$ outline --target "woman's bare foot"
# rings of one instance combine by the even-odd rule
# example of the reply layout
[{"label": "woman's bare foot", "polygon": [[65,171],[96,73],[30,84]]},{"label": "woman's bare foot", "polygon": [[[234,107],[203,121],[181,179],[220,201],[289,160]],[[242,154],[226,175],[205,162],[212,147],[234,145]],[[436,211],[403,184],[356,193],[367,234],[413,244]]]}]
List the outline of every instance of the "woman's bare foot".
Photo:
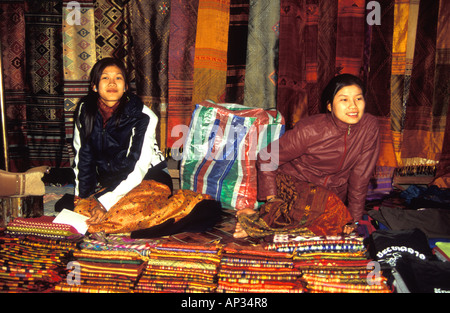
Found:
[{"label": "woman's bare foot", "polygon": [[[248,235],[244,229],[242,227],[238,221],[236,224],[236,226],[235,231],[233,235],[234,238],[243,239],[241,238],[246,238]],[[236,213],[236,215],[246,214],[250,215],[255,213],[256,212],[252,209],[247,208],[247,209],[238,210]]]},{"label": "woman's bare foot", "polygon": [[236,223],[236,226],[235,231],[233,235],[233,237],[239,239],[246,238],[248,235],[245,231],[240,224],[241,223]]}]

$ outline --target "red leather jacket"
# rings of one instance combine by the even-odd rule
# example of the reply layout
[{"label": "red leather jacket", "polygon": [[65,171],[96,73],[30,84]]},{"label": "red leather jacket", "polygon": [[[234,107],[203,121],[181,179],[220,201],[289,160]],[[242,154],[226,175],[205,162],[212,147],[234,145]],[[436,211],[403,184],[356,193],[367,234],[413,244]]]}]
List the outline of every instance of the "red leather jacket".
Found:
[{"label": "red leather jacket", "polygon": [[[300,120],[293,129],[288,131],[279,139],[271,144],[259,153],[257,162],[258,174],[258,199],[264,201],[268,195],[276,195],[276,185],[275,180],[277,171],[291,175],[301,180],[323,186],[337,195],[346,203],[349,211],[355,221],[361,220],[364,210],[365,200],[367,193],[369,181],[373,173],[378,157],[380,147],[378,121],[374,116],[365,113],[359,123],[352,125],[347,124],[337,119],[330,113],[314,115]],[[271,165],[278,163],[278,168],[274,169]]]}]

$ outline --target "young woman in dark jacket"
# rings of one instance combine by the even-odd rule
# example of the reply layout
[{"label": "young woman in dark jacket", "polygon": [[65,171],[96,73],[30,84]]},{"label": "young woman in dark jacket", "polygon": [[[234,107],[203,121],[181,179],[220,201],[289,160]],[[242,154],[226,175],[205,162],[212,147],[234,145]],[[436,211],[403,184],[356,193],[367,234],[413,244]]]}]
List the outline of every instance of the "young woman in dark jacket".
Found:
[{"label": "young woman in dark jacket", "polygon": [[126,70],[121,61],[113,58],[104,58],[95,64],[91,72],[90,88],[88,95],[81,100],[75,113],[74,148],[76,153],[73,166],[75,175],[75,197],[86,198],[94,194],[99,203],[92,212],[91,223],[98,222],[111,207],[127,193],[146,179],[152,179],[167,184],[172,190],[172,183],[171,178],[167,171],[166,161],[158,146],[155,134],[158,118],[140,99],[129,91],[129,84]]},{"label": "young woman in dark jacket", "polygon": [[[267,201],[257,217],[252,209],[238,212],[238,223],[236,228],[235,237],[244,237],[251,233],[258,233],[251,228],[260,227],[267,229],[260,234],[284,232],[308,228],[319,235],[334,235],[338,229],[348,234],[354,230],[358,222],[362,218],[369,181],[373,173],[379,155],[379,132],[377,118],[365,112],[364,86],[360,79],[350,74],[343,74],[333,78],[325,89],[321,100],[323,108],[327,113],[310,116],[297,122],[293,129],[287,132],[279,139],[260,152],[257,163],[258,171],[258,200]],[[334,203],[333,211],[328,207],[329,203]],[[323,194],[323,201],[318,201],[319,194]],[[288,184],[292,184],[294,190],[289,189]],[[286,198],[287,188],[291,194]],[[253,215],[250,222],[248,215]],[[340,209],[336,210],[339,204]]]},{"label": "young woman in dark jacket", "polygon": [[75,212],[88,216],[89,232],[112,233],[126,228],[133,238],[152,238],[187,231],[203,231],[211,227],[220,219],[221,209],[220,203],[214,200],[180,190],[174,195],[171,177],[167,170],[166,162],[157,144],[155,133],[158,120],[156,115],[135,95],[129,92],[129,85],[124,65],[118,59],[106,58],[97,62],[91,72],[91,82],[89,94],[82,100],[77,108],[75,116],[74,146],[76,154],[74,161],[75,185]]}]

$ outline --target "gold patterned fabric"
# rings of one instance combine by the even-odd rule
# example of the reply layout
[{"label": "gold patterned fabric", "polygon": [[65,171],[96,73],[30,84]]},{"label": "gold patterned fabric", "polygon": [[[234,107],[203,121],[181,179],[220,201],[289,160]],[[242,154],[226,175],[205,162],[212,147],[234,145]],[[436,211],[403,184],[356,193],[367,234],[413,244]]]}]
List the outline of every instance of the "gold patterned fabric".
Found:
[{"label": "gold patterned fabric", "polygon": [[[172,196],[169,187],[163,184],[151,180],[147,181],[145,180],[127,194],[110,209],[101,223],[89,225],[88,231],[91,233],[103,232],[107,234],[118,233],[126,233],[158,225],[170,219],[177,221],[190,213],[197,203],[205,199],[210,199],[209,196],[200,194],[189,190],[180,190]],[[79,200],[74,211],[86,216],[91,216],[91,210],[99,203],[93,196],[88,198]]]}]

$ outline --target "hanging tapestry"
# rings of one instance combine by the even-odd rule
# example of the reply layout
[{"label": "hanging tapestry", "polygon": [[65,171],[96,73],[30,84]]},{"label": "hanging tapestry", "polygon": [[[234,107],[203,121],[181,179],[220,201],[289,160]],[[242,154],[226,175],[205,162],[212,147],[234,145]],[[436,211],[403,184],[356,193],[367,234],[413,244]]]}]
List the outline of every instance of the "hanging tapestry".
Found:
[{"label": "hanging tapestry", "polygon": [[430,161],[434,163],[436,159],[437,148],[431,138],[433,131],[432,127],[433,117],[433,98],[435,79],[435,66],[437,26],[439,6],[439,1],[433,0],[431,1],[421,1],[419,7],[419,12],[417,33],[411,77],[410,91],[406,111],[405,120],[401,151],[401,156],[406,165],[427,165]]},{"label": "hanging tapestry", "polygon": [[[96,54],[95,35],[94,7],[91,0],[86,0],[82,1],[78,1],[78,7],[73,7],[70,1],[63,1],[63,18],[62,22],[63,38],[64,85],[64,105],[65,121],[66,139],[71,143],[73,136],[73,114],[80,99],[88,93],[89,87],[89,75],[92,68],[97,61]],[[70,143],[66,147],[71,158],[74,158]]]},{"label": "hanging tapestry", "polygon": [[[9,162],[8,167],[10,171],[19,172],[26,170],[29,162],[26,153],[27,146],[26,125],[26,99],[25,95],[26,79],[25,65],[26,60],[25,47],[25,18],[24,14],[25,8],[24,3],[0,3],[0,22],[1,50],[3,71],[4,97],[5,105],[7,141]],[[5,160],[2,158],[2,167]]]},{"label": "hanging tapestry", "polygon": [[[450,166],[450,120],[445,112],[448,112],[450,104],[450,36],[448,35],[450,31],[450,24],[447,22],[450,21],[450,2],[441,1],[440,5],[437,37],[436,74],[435,100],[436,108],[442,109],[438,113],[442,117],[442,123],[439,130],[444,132],[443,139],[442,150],[440,154],[439,163],[437,167],[436,177],[440,178],[442,181],[441,187],[444,188],[450,186],[450,176],[449,172]],[[443,121],[446,120],[445,125]]]},{"label": "hanging tapestry", "polygon": [[62,33],[62,10],[61,1],[52,0],[27,2],[27,10],[25,15],[26,25],[27,78],[29,86],[29,94],[27,100],[27,142],[30,167],[44,165],[55,167],[70,167],[68,156],[65,150],[65,134],[63,86],[64,82],[63,71]]},{"label": "hanging tapestry", "polygon": [[[281,0],[280,21],[278,79],[277,102],[278,109],[285,118],[287,127],[290,128],[301,118],[308,115],[306,84],[306,79],[305,66],[306,60],[304,47],[306,20],[306,1]],[[296,41],[291,39],[296,37]]]},{"label": "hanging tapestry", "polygon": [[379,3],[383,9],[380,19],[380,25],[368,25],[367,44],[365,62],[367,62],[365,69],[371,69],[364,73],[367,75],[366,94],[366,102],[365,111],[378,117],[380,133],[380,155],[377,164],[373,182],[369,188],[369,194],[389,194],[392,188],[392,177],[397,164],[394,152],[390,118],[391,96],[391,83],[390,79],[392,72],[392,54],[394,19],[394,14],[395,0],[384,0]]},{"label": "hanging tapestry", "polygon": [[336,68],[337,74],[346,73],[352,74],[356,76],[360,76],[363,64],[362,65],[363,58],[366,17],[365,14],[365,0],[340,0],[338,4],[337,38],[336,47]]},{"label": "hanging tapestry", "polygon": [[397,162],[400,160],[400,144],[403,125],[404,109],[403,111],[404,104],[403,100],[406,68],[406,61],[407,41],[409,37],[408,28],[409,13],[410,6],[409,1],[403,0],[396,0],[394,10],[394,20],[392,46],[392,59],[390,85],[391,93],[390,97],[391,105],[390,110],[391,126],[393,141]]},{"label": "hanging tapestry", "polygon": [[168,61],[170,65],[168,69],[168,87],[167,128],[167,147],[171,148],[180,138],[183,134],[178,131],[185,128],[189,126],[192,109],[193,76],[194,66],[195,40],[197,21],[198,0],[177,0],[171,2],[171,11]]},{"label": "hanging tapestry", "polygon": [[230,0],[230,12],[229,35],[227,58],[227,70],[226,89],[225,102],[243,104],[244,100],[245,71],[246,67],[247,36],[248,30],[249,6],[249,0]]},{"label": "hanging tapestry", "polygon": [[198,19],[195,46],[194,69],[194,83],[192,101],[193,106],[205,100],[211,100],[217,102],[222,102],[225,93],[227,70],[227,58],[230,0],[200,0],[198,8]]},{"label": "hanging tapestry", "polygon": [[124,4],[127,1],[101,0],[96,0],[94,3],[95,29],[95,43],[97,58],[100,59],[107,57],[114,57],[123,61],[128,67],[128,71],[132,73],[132,68],[129,67],[129,63],[128,61],[130,52],[129,47],[130,36],[129,32],[127,16],[128,6]]},{"label": "hanging tapestry", "polygon": [[278,53],[279,22],[280,16],[280,0],[250,0],[248,31],[245,84],[244,91],[244,106],[257,107],[267,109],[276,108],[277,67]]},{"label": "hanging tapestry", "polygon": [[168,56],[170,20],[170,1],[163,0],[147,2],[142,0],[130,1],[131,11],[130,22],[133,45],[137,93],[146,105],[150,107],[159,118],[159,129],[157,129],[157,138],[161,149],[165,149],[166,138],[168,87],[168,81],[167,77],[168,67]]}]

